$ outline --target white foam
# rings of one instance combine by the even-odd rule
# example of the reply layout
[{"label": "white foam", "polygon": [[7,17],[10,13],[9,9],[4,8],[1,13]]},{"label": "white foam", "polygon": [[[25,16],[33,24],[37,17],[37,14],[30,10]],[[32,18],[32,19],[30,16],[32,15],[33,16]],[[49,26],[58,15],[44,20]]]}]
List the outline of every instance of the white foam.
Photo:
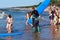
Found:
[{"label": "white foam", "polygon": [[3,18],[5,14],[5,12],[1,12],[3,13],[0,13],[0,19],[4,19]]}]

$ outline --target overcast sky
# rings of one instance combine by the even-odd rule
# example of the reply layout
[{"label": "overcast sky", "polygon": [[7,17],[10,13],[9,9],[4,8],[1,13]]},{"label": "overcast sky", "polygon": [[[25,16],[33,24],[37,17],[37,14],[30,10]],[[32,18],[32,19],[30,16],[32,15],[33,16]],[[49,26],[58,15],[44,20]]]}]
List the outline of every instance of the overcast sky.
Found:
[{"label": "overcast sky", "polygon": [[0,8],[14,7],[25,6],[36,5],[43,1],[44,0],[0,0]]}]

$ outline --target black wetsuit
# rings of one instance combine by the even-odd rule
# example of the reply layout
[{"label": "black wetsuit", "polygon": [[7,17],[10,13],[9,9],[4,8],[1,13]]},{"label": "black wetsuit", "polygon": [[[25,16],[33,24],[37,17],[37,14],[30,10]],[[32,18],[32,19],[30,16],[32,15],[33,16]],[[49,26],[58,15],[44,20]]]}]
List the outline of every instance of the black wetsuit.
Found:
[{"label": "black wetsuit", "polygon": [[35,27],[36,31],[35,32],[39,31],[37,29],[37,28],[39,25],[39,20],[38,19],[39,15],[37,10],[33,10],[35,11],[32,11],[32,15],[33,15],[32,19],[33,23],[32,21],[33,27]]}]

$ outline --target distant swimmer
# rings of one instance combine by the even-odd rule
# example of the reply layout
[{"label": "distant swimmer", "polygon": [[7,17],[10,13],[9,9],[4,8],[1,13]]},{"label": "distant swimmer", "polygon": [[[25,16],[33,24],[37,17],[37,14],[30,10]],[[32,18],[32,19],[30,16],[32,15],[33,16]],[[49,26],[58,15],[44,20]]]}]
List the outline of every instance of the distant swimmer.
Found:
[{"label": "distant swimmer", "polygon": [[0,19],[6,18],[7,16],[8,15],[4,13],[6,12],[2,11],[2,13],[0,15]]},{"label": "distant swimmer", "polygon": [[2,18],[5,14],[5,12],[2,12]]},{"label": "distant swimmer", "polygon": [[7,14],[5,14],[4,10],[1,15],[3,16],[1,17],[7,16]]},{"label": "distant swimmer", "polygon": [[5,14],[4,10],[0,15],[0,18],[3,18]]},{"label": "distant swimmer", "polygon": [[12,16],[10,15],[8,15],[7,20],[7,24],[6,28],[9,34],[10,32],[11,34],[12,28]]}]

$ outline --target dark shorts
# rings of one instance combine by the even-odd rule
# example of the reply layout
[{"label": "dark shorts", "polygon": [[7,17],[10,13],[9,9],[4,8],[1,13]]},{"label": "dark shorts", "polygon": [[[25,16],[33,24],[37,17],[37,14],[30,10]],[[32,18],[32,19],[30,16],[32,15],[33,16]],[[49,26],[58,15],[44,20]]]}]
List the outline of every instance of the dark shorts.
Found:
[{"label": "dark shorts", "polygon": [[54,16],[50,15],[52,16],[49,16],[50,21],[51,20],[54,20]]},{"label": "dark shorts", "polygon": [[35,27],[39,26],[39,20],[35,20],[35,18],[32,19],[33,23],[32,21],[33,27]]}]

